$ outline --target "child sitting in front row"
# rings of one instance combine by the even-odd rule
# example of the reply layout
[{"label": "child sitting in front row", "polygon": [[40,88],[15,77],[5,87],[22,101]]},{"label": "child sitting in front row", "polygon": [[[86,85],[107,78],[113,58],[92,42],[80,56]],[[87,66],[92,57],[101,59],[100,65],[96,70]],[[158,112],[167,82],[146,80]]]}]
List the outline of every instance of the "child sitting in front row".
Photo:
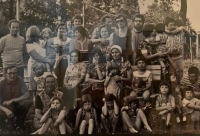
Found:
[{"label": "child sitting in front row", "polygon": [[94,133],[94,129],[95,130],[97,131],[98,127],[97,116],[96,111],[92,106],[91,99],[91,95],[89,94],[84,94],[81,99],[83,106],[83,107],[79,109],[77,114],[76,119],[75,130],[79,130],[79,134],[84,134],[85,130],[88,129],[88,134],[90,134]]},{"label": "child sitting in front row", "polygon": [[42,117],[40,121],[40,122],[44,123],[44,124],[41,129],[40,128],[39,134],[43,134],[46,133],[49,128],[51,128],[53,134],[66,134],[66,131],[64,119],[58,126],[58,128],[54,126],[54,124],[58,118],[59,115],[63,108],[63,104],[62,100],[58,97],[53,97],[50,102],[50,106],[51,105],[49,109]]},{"label": "child sitting in front row", "polygon": [[164,81],[165,82],[161,82],[159,86],[160,90],[160,94],[157,96],[156,101],[156,110],[159,111],[159,115],[161,116],[162,122],[165,122],[166,127],[168,127],[172,124],[170,122],[171,116],[171,112],[174,110],[175,106],[175,102],[174,98],[170,93],[170,87],[169,83],[168,83]]},{"label": "child sitting in front row", "polygon": [[186,89],[185,87],[184,94],[185,96],[183,100],[182,99],[183,109],[183,121],[185,121],[188,119],[186,118],[190,116],[187,115],[190,115],[191,119],[191,120],[194,124],[199,122],[200,120],[200,101],[196,98],[194,98],[193,88],[189,87],[187,87]]},{"label": "child sitting in front row", "polygon": [[124,102],[124,105],[121,110],[123,125],[124,123],[124,129],[129,131],[131,133],[138,133],[138,132],[141,128],[141,122],[143,123],[148,131],[152,132],[152,131],[147,121],[147,119],[142,109],[139,108],[139,100],[137,99],[133,96],[127,96],[123,98]]}]

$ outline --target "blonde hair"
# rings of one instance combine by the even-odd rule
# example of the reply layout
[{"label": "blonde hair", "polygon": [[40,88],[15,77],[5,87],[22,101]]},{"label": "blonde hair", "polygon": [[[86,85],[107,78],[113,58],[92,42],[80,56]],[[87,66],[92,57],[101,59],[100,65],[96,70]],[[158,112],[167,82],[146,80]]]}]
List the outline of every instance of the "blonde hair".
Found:
[{"label": "blonde hair", "polygon": [[30,26],[27,31],[26,34],[26,42],[29,43],[38,42],[39,40],[40,35],[40,31],[38,27],[36,26]]}]

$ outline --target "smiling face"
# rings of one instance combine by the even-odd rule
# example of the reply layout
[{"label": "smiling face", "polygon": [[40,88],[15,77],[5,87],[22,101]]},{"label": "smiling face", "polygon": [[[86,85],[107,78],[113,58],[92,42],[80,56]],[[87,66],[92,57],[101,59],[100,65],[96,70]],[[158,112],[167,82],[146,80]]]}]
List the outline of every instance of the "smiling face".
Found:
[{"label": "smiling face", "polygon": [[105,20],[105,24],[109,26],[110,28],[112,25],[112,19],[110,18],[106,18]]},{"label": "smiling face", "polygon": [[43,66],[39,65],[35,67],[34,72],[35,70],[36,75],[42,75],[44,72]]},{"label": "smiling face", "polygon": [[114,105],[112,101],[106,101],[107,108],[110,110],[114,108]]},{"label": "smiling face", "polygon": [[169,22],[167,26],[167,29],[171,31],[175,30],[175,26],[174,22]]},{"label": "smiling face", "polygon": [[121,55],[121,54],[119,50],[114,48],[114,49],[111,50],[111,53],[114,60],[120,59]]},{"label": "smiling face", "polygon": [[45,88],[47,92],[53,92],[55,89],[55,84],[56,86],[55,79],[54,77],[47,77],[45,83]]},{"label": "smiling face", "polygon": [[81,20],[78,19],[74,19],[74,27],[80,26],[81,24]]},{"label": "smiling face", "polygon": [[107,28],[106,27],[102,27],[100,31],[101,37],[104,38],[108,38],[109,37]]},{"label": "smiling face", "polygon": [[79,40],[83,37],[79,31],[77,29],[75,32],[75,36],[77,40]]},{"label": "smiling face", "polygon": [[194,73],[189,73],[188,75],[190,83],[195,84],[197,82],[198,78],[198,74]]}]

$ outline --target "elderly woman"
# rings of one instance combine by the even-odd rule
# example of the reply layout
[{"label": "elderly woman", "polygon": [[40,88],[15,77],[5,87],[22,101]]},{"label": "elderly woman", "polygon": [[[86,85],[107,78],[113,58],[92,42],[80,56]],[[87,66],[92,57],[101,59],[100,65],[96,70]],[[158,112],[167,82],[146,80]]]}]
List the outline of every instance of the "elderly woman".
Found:
[{"label": "elderly woman", "polygon": [[64,86],[66,90],[64,92],[64,103],[66,103],[68,104],[67,109],[69,109],[69,110],[74,108],[74,106],[76,107],[75,99],[79,97],[80,93],[79,85],[83,82],[85,77],[86,71],[86,64],[79,62],[79,56],[80,52],[79,51],[75,49],[70,52],[70,63],[66,70],[64,80]]},{"label": "elderly woman", "polygon": [[[124,87],[128,87],[128,85],[131,80],[131,75],[132,73],[130,64],[127,60],[126,63],[124,59],[122,56],[122,48],[118,45],[113,45],[111,48],[111,53],[112,59],[111,61],[107,63],[106,76],[106,80],[104,84],[107,88],[105,92],[106,94],[109,93],[113,94],[115,92],[109,92],[112,91],[117,91],[112,88],[116,88],[116,85],[118,85],[121,90],[124,90]],[[113,67],[118,69],[119,70],[119,74],[116,74],[113,78],[115,79],[113,80],[108,80],[114,75],[113,71],[112,74],[109,69],[111,67]],[[121,99],[123,97],[123,93],[119,92],[118,93]],[[113,82],[112,81],[118,82],[120,84],[116,84]]]},{"label": "elderly woman", "polygon": [[70,52],[75,49],[80,50],[78,51],[82,50],[86,50],[90,51],[92,48],[92,44],[91,40],[86,37],[87,36],[87,32],[85,28],[81,26],[76,26],[78,27],[75,27],[73,31],[74,31],[75,35],[75,39],[74,39],[70,42],[69,51]]},{"label": "elderly woman", "polygon": [[35,88],[36,86],[33,81],[33,76],[34,78],[35,73],[34,73],[32,68],[34,63],[37,62],[47,63],[51,65],[54,63],[54,60],[52,60],[45,58],[46,56],[46,51],[45,49],[41,47],[39,39],[40,33],[40,31],[38,27],[36,26],[30,26],[27,31],[26,34],[26,40],[27,44],[26,45],[28,54],[30,55],[30,58],[28,62],[28,74],[30,77],[30,78],[29,90],[33,90],[37,89]]}]

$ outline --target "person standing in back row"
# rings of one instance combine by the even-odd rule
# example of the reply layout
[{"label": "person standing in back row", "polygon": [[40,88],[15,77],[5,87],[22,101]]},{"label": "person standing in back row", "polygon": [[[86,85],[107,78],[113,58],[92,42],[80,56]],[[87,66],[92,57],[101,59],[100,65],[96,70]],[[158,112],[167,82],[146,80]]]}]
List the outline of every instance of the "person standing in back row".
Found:
[{"label": "person standing in back row", "polygon": [[8,26],[10,33],[5,36],[1,38],[0,43],[0,55],[2,55],[3,67],[3,76],[6,77],[6,72],[8,67],[14,66],[17,67],[17,71],[19,76],[24,77],[24,56],[26,52],[25,39],[21,36],[19,34],[20,22],[14,19],[9,21]]}]

